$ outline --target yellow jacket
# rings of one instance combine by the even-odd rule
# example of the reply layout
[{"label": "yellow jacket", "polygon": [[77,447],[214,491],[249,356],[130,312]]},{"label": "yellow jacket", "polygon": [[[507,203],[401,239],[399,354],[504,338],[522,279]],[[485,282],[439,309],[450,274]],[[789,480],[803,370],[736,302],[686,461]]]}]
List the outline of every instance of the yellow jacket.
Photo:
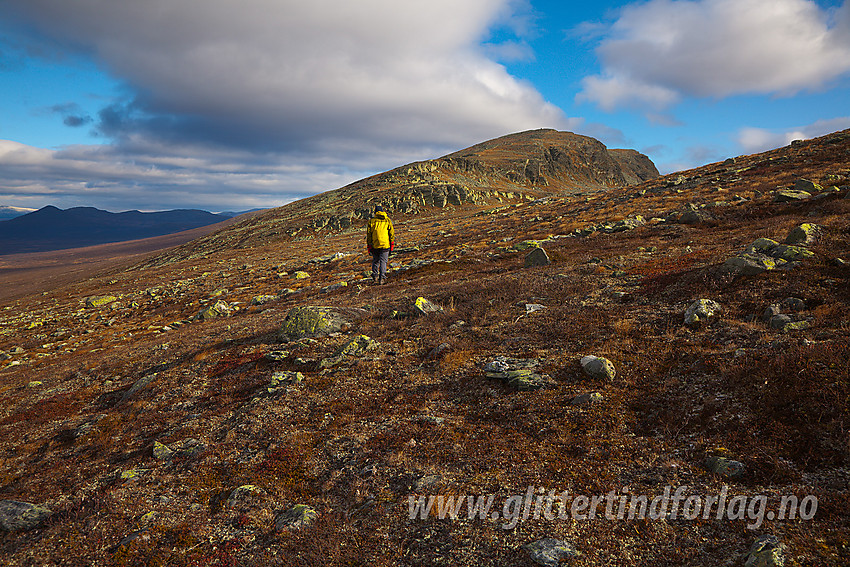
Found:
[{"label": "yellow jacket", "polygon": [[367,229],[367,246],[373,249],[390,249],[394,243],[394,228],[392,222],[384,211],[377,211],[374,217],[370,219]]}]

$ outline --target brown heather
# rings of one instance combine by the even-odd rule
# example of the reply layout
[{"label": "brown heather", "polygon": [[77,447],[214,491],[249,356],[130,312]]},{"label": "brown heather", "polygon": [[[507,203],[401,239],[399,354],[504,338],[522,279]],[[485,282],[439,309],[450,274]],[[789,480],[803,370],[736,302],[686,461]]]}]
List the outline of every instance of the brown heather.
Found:
[{"label": "brown heather", "polygon": [[[57,253],[39,267],[14,257],[1,258],[0,351],[23,348],[0,372],[0,498],[46,504],[54,513],[42,528],[0,535],[3,565],[335,566],[532,565],[522,545],[548,536],[572,542],[583,554],[570,565],[736,566],[758,534],[776,534],[788,548],[790,566],[846,565],[850,550],[850,268],[835,259],[850,261],[850,200],[846,191],[801,203],[775,204],[772,193],[802,177],[827,186],[849,184],[850,131],[633,185],[585,192],[529,185],[527,194],[551,197],[544,203],[505,199],[498,212],[492,202],[423,209],[416,215],[393,214],[400,249],[418,243],[420,250],[396,255],[392,262],[452,259],[392,273],[388,285],[372,286],[359,281],[368,265],[361,220],[342,232],[301,230],[307,204],[294,203],[173,248],[144,254],[144,244],[88,264]],[[820,507],[814,520],[767,521],[754,532],[743,521],[525,520],[509,531],[488,520],[408,520],[409,494],[496,495],[496,506],[531,486],[596,496],[626,487],[636,494],[660,494],[666,484],[714,495],[726,484],[732,494],[817,495]],[[722,263],[761,236],[778,240],[803,221],[825,227],[814,257],[793,270],[737,278],[719,269]],[[277,331],[289,308],[311,304],[361,308],[368,314],[346,335],[282,345]],[[544,244],[553,264],[528,269],[510,245],[640,214],[648,220],[682,212],[691,204],[706,204],[711,217],[695,225],[653,221],[625,232],[556,239]],[[552,388],[519,392],[484,375],[480,367],[497,355],[539,359]],[[791,297],[804,299],[811,328],[785,334],[760,321],[765,307]],[[379,349],[324,371],[318,367],[356,332],[380,342]],[[275,530],[274,515],[296,504],[309,504],[321,514],[311,528],[293,532]],[[684,326],[683,313],[692,300],[710,298],[723,305],[722,317],[697,327]],[[614,382],[604,383],[583,376],[578,360],[587,353],[609,358],[618,369]],[[723,479],[701,465],[712,454],[743,461],[748,470],[741,480]],[[157,461],[153,443],[175,444],[192,437],[205,445],[201,454]],[[229,317],[162,328],[189,318],[219,297],[241,309]],[[245,484],[262,488],[265,504],[243,510],[227,507],[230,492]],[[306,380],[269,395],[266,390],[275,371],[303,371]],[[419,295],[443,306],[444,312],[422,317],[404,316]],[[250,299],[289,287],[302,292],[255,307]],[[115,304],[86,309],[85,297],[110,294],[119,297]],[[604,395],[602,402],[572,406],[574,396],[594,390]],[[314,265],[307,261],[333,252],[356,252],[336,262]],[[276,275],[302,269],[311,273],[306,281]],[[417,480],[439,475],[432,487],[414,489]],[[350,284],[328,294],[318,290],[341,280]],[[130,469],[146,469],[135,481],[120,478]],[[546,308],[526,316],[525,303],[542,303]],[[128,397],[131,386],[153,375],[149,384]],[[264,356],[275,349],[289,351],[280,361]],[[450,348],[434,358],[428,355],[442,342]]]}]

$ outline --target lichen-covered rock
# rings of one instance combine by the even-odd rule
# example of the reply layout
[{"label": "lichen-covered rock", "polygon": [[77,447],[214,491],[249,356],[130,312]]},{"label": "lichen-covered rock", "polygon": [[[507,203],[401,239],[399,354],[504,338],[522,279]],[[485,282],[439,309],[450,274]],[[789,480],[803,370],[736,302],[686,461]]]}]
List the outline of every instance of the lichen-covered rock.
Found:
[{"label": "lichen-covered rock", "polygon": [[259,296],[255,296],[251,301],[251,305],[263,305],[267,303],[276,302],[280,297],[276,295],[261,295]]},{"label": "lichen-covered rock", "polygon": [[310,506],[302,504],[298,504],[278,515],[275,521],[275,526],[278,531],[289,530],[299,530],[308,527],[314,523],[318,517],[318,512]]},{"label": "lichen-covered rock", "polygon": [[505,382],[510,386],[522,391],[534,390],[553,385],[548,376],[535,372],[541,361],[537,359],[517,359],[499,356],[484,365],[484,371],[487,378],[497,379]]},{"label": "lichen-covered rock", "polygon": [[341,314],[332,308],[324,307],[307,306],[294,308],[289,311],[282,324],[281,332],[286,338],[297,339],[308,337],[312,338],[324,336],[341,331],[350,324]]},{"label": "lichen-covered rock", "polygon": [[695,325],[706,321],[710,319],[718,317],[723,308],[717,302],[707,299],[699,299],[690,305],[685,312],[684,317],[684,323],[687,325]]},{"label": "lichen-covered rock", "polygon": [[781,330],[785,328],[789,324],[793,322],[790,316],[781,313],[775,315],[771,317],[768,323],[768,326],[773,329],[777,329]]},{"label": "lichen-covered rock", "polygon": [[436,304],[423,297],[418,297],[414,304],[414,311],[419,315],[426,315],[432,313],[441,312],[443,311],[443,307]]},{"label": "lichen-covered rock", "polygon": [[155,459],[160,460],[170,460],[172,457],[174,452],[167,446],[159,441],[155,441],[153,449],[153,455]]},{"label": "lichen-covered rock", "polygon": [[613,363],[607,358],[589,355],[581,358],[580,363],[586,375],[595,379],[607,381],[612,381],[616,375],[616,370]]},{"label": "lichen-covered rock", "polygon": [[224,300],[218,300],[214,304],[203,309],[191,318],[195,321],[204,321],[216,318],[229,316],[233,312],[233,308]]},{"label": "lichen-covered rock", "polygon": [[785,244],[797,246],[802,246],[814,244],[817,242],[822,232],[822,229],[819,225],[811,223],[803,223],[791,230],[785,240]]},{"label": "lichen-covered rock", "polygon": [[531,251],[525,258],[525,267],[545,266],[551,263],[549,256],[543,248],[539,247]]},{"label": "lichen-covered rock", "polygon": [[603,399],[603,394],[596,392],[589,392],[591,393],[586,393],[575,396],[571,401],[571,405],[583,405],[589,403],[598,402]]},{"label": "lichen-covered rock", "polygon": [[101,296],[95,296],[86,298],[85,303],[87,308],[94,308],[102,306],[117,301],[117,297],[110,295],[105,295]]},{"label": "lichen-covered rock", "polygon": [[270,386],[273,388],[277,388],[282,386],[300,383],[304,381],[304,376],[301,372],[293,371],[275,371],[272,376],[270,382]]},{"label": "lichen-covered rock", "polygon": [[793,189],[796,191],[812,193],[822,191],[822,186],[819,184],[807,179],[801,178],[796,180],[795,184]]},{"label": "lichen-covered rock", "polygon": [[706,459],[705,464],[706,469],[712,472],[731,479],[736,479],[742,477],[745,471],[745,467],[743,463],[720,456],[714,456]]},{"label": "lichen-covered rock", "polygon": [[529,555],[534,562],[545,567],[558,567],[564,564],[565,560],[573,558],[579,555],[579,553],[574,546],[566,542],[552,538],[546,538],[521,546]]},{"label": "lichen-covered rock", "polygon": [[0,500],[0,529],[7,531],[25,531],[36,528],[44,522],[52,513],[48,508],[29,503],[11,500]]},{"label": "lichen-covered rock", "polygon": [[777,190],[774,196],[774,201],[778,203],[800,201],[810,199],[813,195],[806,191],[800,191],[792,189]]},{"label": "lichen-covered rock", "polygon": [[320,291],[323,294],[332,292],[341,289],[345,288],[349,285],[347,282],[343,281],[323,287]]},{"label": "lichen-covered rock", "polygon": [[724,262],[723,269],[727,271],[734,272],[744,276],[750,276],[757,275],[776,268],[777,264],[776,260],[764,254],[747,254],[745,253],[728,259]]},{"label": "lichen-covered rock", "polygon": [[337,356],[342,356],[359,357],[378,347],[379,343],[368,336],[362,334],[353,338],[343,345],[337,353]]},{"label": "lichen-covered rock", "polygon": [[783,567],[786,561],[785,546],[780,542],[776,536],[770,535],[762,535],[753,543],[749,551],[744,558],[744,563],[745,567]]},{"label": "lichen-covered rock", "polygon": [[246,510],[257,505],[260,501],[264,500],[267,495],[266,490],[254,485],[242,485],[232,490],[225,504],[226,508],[240,510]]},{"label": "lichen-covered rock", "polygon": [[292,276],[293,279],[306,279],[310,277],[309,273],[308,273],[304,271],[296,271]]}]

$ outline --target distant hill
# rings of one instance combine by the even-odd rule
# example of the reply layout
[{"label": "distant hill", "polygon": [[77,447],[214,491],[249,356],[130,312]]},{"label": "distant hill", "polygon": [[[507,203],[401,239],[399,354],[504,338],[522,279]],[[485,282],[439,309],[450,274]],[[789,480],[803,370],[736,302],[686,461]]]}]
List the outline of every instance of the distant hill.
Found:
[{"label": "distant hill", "polygon": [[35,211],[35,209],[18,207],[10,206],[0,206],[0,221],[7,220],[21,216]]},{"label": "distant hill", "polygon": [[0,221],[0,255],[65,249],[146,238],[179,232],[213,224],[229,219],[231,215],[211,213],[199,210],[177,210],[147,213],[132,211],[114,213],[90,207],[77,207],[63,210],[53,206],[47,206],[42,209],[7,220]]}]

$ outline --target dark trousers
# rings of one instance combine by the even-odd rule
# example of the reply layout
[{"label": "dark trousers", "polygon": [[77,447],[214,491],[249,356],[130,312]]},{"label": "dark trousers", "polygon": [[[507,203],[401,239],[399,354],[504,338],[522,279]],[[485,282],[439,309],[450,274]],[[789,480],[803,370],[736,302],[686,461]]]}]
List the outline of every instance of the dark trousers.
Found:
[{"label": "dark trousers", "polygon": [[372,249],[372,255],[373,259],[372,264],[372,280],[385,280],[387,273],[387,267],[390,251],[389,249]]}]

